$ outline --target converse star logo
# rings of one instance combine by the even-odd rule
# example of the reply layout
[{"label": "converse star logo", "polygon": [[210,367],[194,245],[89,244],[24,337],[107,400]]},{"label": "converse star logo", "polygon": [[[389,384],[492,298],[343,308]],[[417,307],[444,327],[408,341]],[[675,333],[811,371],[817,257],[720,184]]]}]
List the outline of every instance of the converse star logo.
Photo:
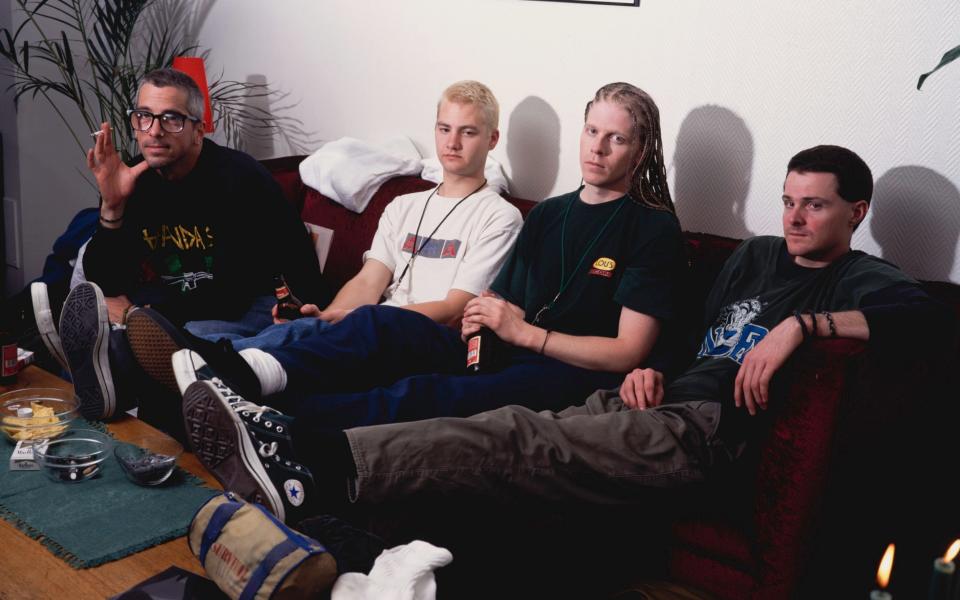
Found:
[{"label": "converse star logo", "polygon": [[293,506],[299,506],[303,503],[305,496],[303,485],[300,481],[294,479],[290,479],[284,482],[283,487],[288,500]]}]

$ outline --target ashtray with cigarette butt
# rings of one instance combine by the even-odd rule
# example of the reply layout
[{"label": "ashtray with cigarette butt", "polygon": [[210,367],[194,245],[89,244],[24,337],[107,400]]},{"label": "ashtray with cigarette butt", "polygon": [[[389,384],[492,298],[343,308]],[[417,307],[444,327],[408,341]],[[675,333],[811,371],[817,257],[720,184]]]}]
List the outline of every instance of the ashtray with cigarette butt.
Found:
[{"label": "ashtray with cigarette butt", "polygon": [[137,484],[150,486],[162,484],[168,480],[174,472],[177,460],[183,451],[182,445],[172,438],[160,432],[139,436],[128,443],[124,442],[118,443],[114,450],[116,458],[127,477]]},{"label": "ashtray with cigarette butt", "polygon": [[92,429],[69,429],[57,438],[35,442],[33,447],[35,460],[43,471],[54,481],[74,483],[91,479],[98,476],[113,444],[112,438],[106,434]]}]

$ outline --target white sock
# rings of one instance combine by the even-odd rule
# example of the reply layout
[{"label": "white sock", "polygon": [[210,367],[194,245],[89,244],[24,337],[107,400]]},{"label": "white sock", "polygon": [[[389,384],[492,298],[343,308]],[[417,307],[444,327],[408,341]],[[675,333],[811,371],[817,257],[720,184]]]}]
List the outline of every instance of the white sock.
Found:
[{"label": "white sock", "polygon": [[240,351],[239,353],[251,368],[259,380],[261,388],[261,394],[265,396],[283,391],[287,383],[287,374],[277,359],[271,355],[259,349],[249,348]]},{"label": "white sock", "polygon": [[451,562],[453,557],[449,551],[420,540],[416,540],[411,543],[386,550],[377,558],[368,576],[361,573],[344,573],[336,581],[331,594],[332,600],[434,600],[436,595],[436,583],[433,571]]}]

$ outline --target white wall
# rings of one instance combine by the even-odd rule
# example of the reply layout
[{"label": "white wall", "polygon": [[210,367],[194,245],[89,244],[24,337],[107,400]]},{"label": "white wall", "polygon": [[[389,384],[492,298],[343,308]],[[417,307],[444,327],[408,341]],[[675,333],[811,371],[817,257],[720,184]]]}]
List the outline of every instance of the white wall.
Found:
[{"label": "white wall", "polygon": [[[0,131],[3,137],[3,161],[2,168],[4,175],[3,198],[0,198],[0,210],[6,208],[4,216],[4,227],[0,234],[5,249],[4,257],[11,267],[0,264],[0,268],[5,269],[6,276],[4,280],[9,290],[20,287],[20,272],[17,268],[20,248],[17,238],[19,230],[18,207],[15,198],[19,198],[19,161],[16,116],[11,95],[0,93]],[[7,28],[11,27],[12,17],[9,3],[2,3],[0,7],[0,27]],[[0,68],[0,90],[6,89],[12,81],[8,73]]]},{"label": "white wall", "polygon": [[[489,84],[500,99],[502,139],[494,155],[506,165],[517,196],[538,198],[572,189],[579,181],[576,150],[583,106],[598,86],[622,79],[646,88],[661,106],[665,153],[683,227],[733,236],[779,233],[779,194],[788,158],[798,150],[822,142],[852,147],[872,165],[878,186],[871,217],[855,235],[854,246],[889,258],[919,278],[960,281],[960,63],[934,75],[919,93],[915,88],[917,76],[935,65],[944,51],[960,43],[960,4],[952,0],[906,3],[889,0],[840,0],[772,1],[642,0],[639,8],[517,0],[290,0],[268,3],[253,0],[205,1],[198,42],[211,50],[207,70],[240,80],[262,77],[288,93],[282,113],[299,119],[316,142],[346,135],[375,139],[401,133],[410,136],[423,151],[431,152],[435,99],[446,83],[470,77]],[[50,169],[21,152],[21,181]],[[280,139],[258,150],[261,157],[291,152]],[[20,139],[30,138],[21,119]]]},{"label": "white wall", "polygon": [[[5,190],[3,206],[8,219],[3,239],[7,246],[6,293],[16,293],[27,282],[38,276],[57,236],[63,232],[73,215],[83,207],[96,205],[98,196],[95,188],[82,177],[86,170],[81,149],[65,130],[57,115],[45,102],[32,99],[29,93],[21,98],[18,106],[14,106],[12,93],[6,90],[11,82],[5,61],[0,68],[0,126],[4,139]],[[0,27],[14,28],[22,22],[22,14],[8,2],[0,5]],[[68,102],[61,107],[66,117],[81,123],[79,115]]]}]

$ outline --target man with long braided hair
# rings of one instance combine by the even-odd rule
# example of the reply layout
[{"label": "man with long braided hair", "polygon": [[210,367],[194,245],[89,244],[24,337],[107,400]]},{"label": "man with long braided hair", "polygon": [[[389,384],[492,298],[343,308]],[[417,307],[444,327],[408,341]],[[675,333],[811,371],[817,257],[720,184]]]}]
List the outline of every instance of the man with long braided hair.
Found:
[{"label": "man with long braided hair", "polygon": [[[174,365],[197,365],[196,370],[178,371],[186,428],[199,457],[225,487],[274,508],[281,517],[305,513],[314,498],[311,471],[314,458],[327,464],[330,445],[346,449],[346,428],[446,416],[463,417],[515,403],[534,410],[559,410],[578,402],[595,390],[619,385],[626,373],[639,366],[667,368],[672,352],[657,341],[659,332],[674,316],[676,285],[684,267],[681,235],[665,177],[657,107],[644,91],[623,82],[602,87],[587,107],[579,144],[583,186],[573,192],[543,201],[529,213],[515,245],[490,290],[466,303],[460,332],[408,311],[361,306],[323,334],[265,353],[208,357],[184,350],[174,356]],[[465,375],[466,339],[484,326],[501,339],[502,369],[489,374]],[[205,453],[209,434],[219,438],[216,455]],[[262,395],[272,394],[268,403],[287,414],[252,403]],[[224,461],[223,440],[232,442]],[[217,378],[203,366],[210,364]]]},{"label": "man with long braided hair", "polygon": [[584,120],[588,120],[591,108],[596,102],[609,102],[614,103],[627,112],[641,144],[640,159],[631,174],[628,191],[629,197],[650,208],[676,213],[668,187],[665,164],[663,158],[659,111],[653,99],[644,91],[630,84],[619,82],[605,85],[597,91],[594,99],[586,105]]}]

